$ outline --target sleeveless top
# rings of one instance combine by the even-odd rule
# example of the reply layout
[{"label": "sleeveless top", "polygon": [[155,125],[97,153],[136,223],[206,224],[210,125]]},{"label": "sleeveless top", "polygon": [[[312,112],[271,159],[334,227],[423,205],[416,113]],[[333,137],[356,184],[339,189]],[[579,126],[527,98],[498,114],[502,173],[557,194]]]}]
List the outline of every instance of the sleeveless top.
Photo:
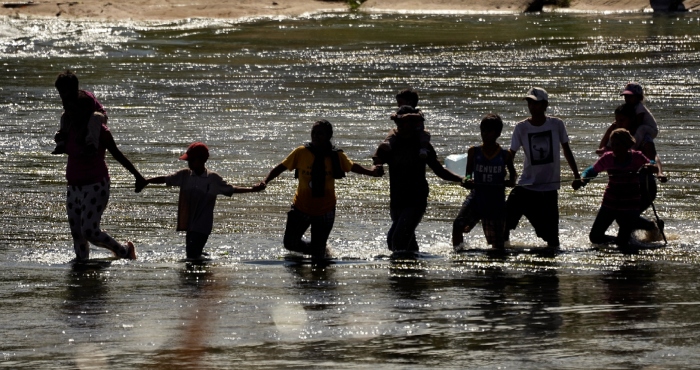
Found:
[{"label": "sleeveless top", "polygon": [[481,146],[475,148],[474,170],[472,175],[474,180],[474,188],[472,191],[472,196],[478,209],[482,215],[495,216],[502,215],[505,210],[505,190],[506,168],[506,156],[509,154],[501,148],[497,154],[491,159],[487,158],[483,152]]}]

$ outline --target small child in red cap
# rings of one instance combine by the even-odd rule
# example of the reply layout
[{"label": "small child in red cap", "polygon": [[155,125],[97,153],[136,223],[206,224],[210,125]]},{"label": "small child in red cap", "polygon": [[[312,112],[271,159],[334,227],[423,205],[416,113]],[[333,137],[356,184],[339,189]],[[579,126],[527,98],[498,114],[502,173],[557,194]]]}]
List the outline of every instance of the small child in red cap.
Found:
[{"label": "small child in red cap", "polygon": [[188,167],[167,176],[156,177],[148,179],[135,190],[139,192],[149,184],[163,184],[180,187],[178,211],[177,231],[186,231],[186,258],[192,260],[201,259],[203,249],[213,228],[213,216],[216,199],[219,194],[229,197],[236,193],[260,192],[266,187],[260,184],[252,187],[240,187],[229,185],[218,173],[207,170],[205,164],[209,157],[208,147],[203,142],[194,142],[188,148],[185,154],[181,156],[179,160],[187,160]]}]

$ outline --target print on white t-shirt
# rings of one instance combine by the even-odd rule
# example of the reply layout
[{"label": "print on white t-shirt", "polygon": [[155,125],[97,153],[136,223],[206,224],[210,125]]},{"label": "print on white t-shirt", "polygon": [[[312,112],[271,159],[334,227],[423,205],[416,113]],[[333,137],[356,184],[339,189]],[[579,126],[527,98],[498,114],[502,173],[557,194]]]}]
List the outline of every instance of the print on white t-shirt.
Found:
[{"label": "print on white t-shirt", "polygon": [[553,155],[554,151],[553,149],[552,130],[533,133],[528,133],[528,142],[530,149],[530,156],[531,154],[530,163],[533,165],[549,164],[553,162]]}]

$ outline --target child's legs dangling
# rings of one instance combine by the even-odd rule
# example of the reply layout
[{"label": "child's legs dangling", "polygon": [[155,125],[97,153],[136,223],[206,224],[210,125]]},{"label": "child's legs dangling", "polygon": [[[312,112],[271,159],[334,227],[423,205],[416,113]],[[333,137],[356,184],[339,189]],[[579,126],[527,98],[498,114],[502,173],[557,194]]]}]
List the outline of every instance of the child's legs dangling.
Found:
[{"label": "child's legs dangling", "polygon": [[95,112],[90,119],[87,126],[87,134],[85,138],[85,144],[95,149],[99,148],[99,141],[101,130],[102,124],[107,122],[107,117],[102,114],[98,112]]}]

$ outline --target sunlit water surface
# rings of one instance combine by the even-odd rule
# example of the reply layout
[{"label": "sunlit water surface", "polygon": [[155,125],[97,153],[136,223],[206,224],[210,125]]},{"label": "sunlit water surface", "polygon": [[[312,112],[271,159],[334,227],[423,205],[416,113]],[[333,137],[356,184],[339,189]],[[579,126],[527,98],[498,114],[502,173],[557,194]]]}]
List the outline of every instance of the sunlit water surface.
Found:
[{"label": "sunlit water surface", "polygon": [[[700,363],[698,276],[700,272],[698,154],[700,103],[700,18],[692,13],[672,15],[495,15],[471,16],[319,15],[307,18],[242,22],[204,21],[152,24],[0,20],[0,158],[0,195],[4,203],[0,236],[0,320],[1,366],[9,368],[114,368],[192,366],[201,368],[362,367],[403,368],[446,367],[497,368],[691,368]],[[551,114],[564,118],[580,169],[595,161],[594,150],[620,100],[619,89],[632,79],[646,86],[647,104],[662,128],[657,143],[672,180],[662,186],[655,206],[666,223],[667,242],[631,255],[594,247],[586,239],[604,189],[605,177],[574,193],[565,183],[560,193],[562,254],[555,257],[533,254],[542,244],[526,221],[511,237],[516,246],[502,259],[490,256],[480,228],[466,237],[472,252],[453,256],[448,235],[466,190],[429,175],[431,194],[427,213],[417,233],[425,257],[415,261],[386,260],[385,234],[389,227],[388,178],[375,179],[351,175],[338,183],[338,213],[330,244],[338,263],[327,267],[285,263],[281,235],[296,182],[289,173],[274,181],[264,193],[222,197],[217,204],[215,227],[206,249],[214,260],[203,266],[184,265],[184,235],[174,232],[177,190],[154,186],[137,195],[131,189],[133,178],[110,158],[113,193],[102,227],[120,240],[134,240],[140,260],[75,265],[64,209],[64,157],[50,155],[61,109],[53,81],[62,68],[76,69],[83,87],[94,92],[106,106],[118,145],[147,177],[171,173],[185,165],[176,159],[191,141],[204,140],[213,151],[208,166],[236,185],[253,185],[294,148],[309,139],[310,123],[323,117],[334,123],[334,140],[354,161],[369,166],[371,153],[390,126],[395,92],[408,86],[418,89],[437,153],[442,158],[479,143],[478,122],[483,113],[498,112],[507,122],[501,142],[507,145],[514,124],[528,115],[521,97],[531,85],[544,86],[551,94]],[[95,247],[92,257],[106,259],[110,254]],[[564,163],[563,177],[572,178]]]}]

